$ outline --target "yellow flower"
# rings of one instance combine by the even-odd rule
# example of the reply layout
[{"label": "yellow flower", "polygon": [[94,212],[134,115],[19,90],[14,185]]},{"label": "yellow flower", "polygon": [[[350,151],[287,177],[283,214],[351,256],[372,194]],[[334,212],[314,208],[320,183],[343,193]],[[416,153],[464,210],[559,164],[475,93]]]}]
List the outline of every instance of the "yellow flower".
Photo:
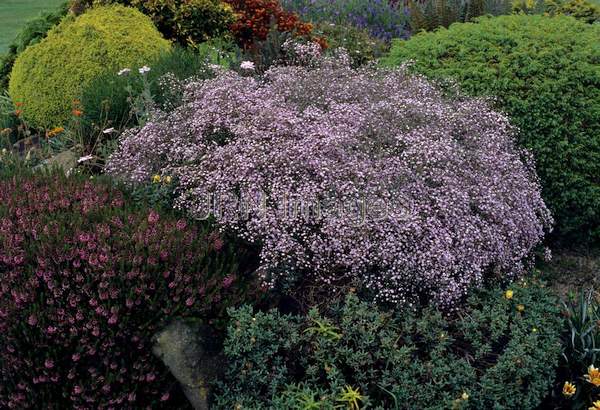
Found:
[{"label": "yellow flower", "polygon": [[583,377],[590,383],[599,388],[600,384],[600,370],[596,368],[595,367],[594,365],[590,365],[588,369],[588,374]]},{"label": "yellow flower", "polygon": [[562,391],[562,394],[566,397],[572,397],[576,392],[576,386],[574,385],[570,382],[566,381],[564,384]]},{"label": "yellow flower", "polygon": [[600,410],[600,400],[593,402],[593,406],[588,408],[588,410]]},{"label": "yellow flower", "polygon": [[172,177],[170,176],[166,176],[163,178],[163,182],[166,184],[170,184],[172,181]]},{"label": "yellow flower", "polygon": [[464,392],[463,392],[461,396],[461,399],[466,401],[467,399],[468,401],[469,397],[468,393]]},{"label": "yellow flower", "polygon": [[47,137],[50,138],[55,136],[63,132],[64,132],[65,129],[62,127],[55,127],[47,132]]},{"label": "yellow flower", "polygon": [[161,176],[157,174],[152,177],[152,182],[155,183],[160,183],[161,181]]},{"label": "yellow flower", "polygon": [[505,292],[505,298],[508,299],[512,299],[514,292],[510,289]]},{"label": "yellow flower", "polygon": [[517,311],[522,312],[525,310],[525,306],[521,304],[520,304],[516,306]]}]

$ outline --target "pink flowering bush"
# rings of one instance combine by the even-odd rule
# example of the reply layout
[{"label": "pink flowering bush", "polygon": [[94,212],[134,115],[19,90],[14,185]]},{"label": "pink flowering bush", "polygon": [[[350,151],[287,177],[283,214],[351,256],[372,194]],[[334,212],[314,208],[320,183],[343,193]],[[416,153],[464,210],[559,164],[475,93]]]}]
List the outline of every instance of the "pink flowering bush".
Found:
[{"label": "pink flowering bush", "polygon": [[527,258],[552,222],[541,196],[531,157],[513,144],[513,130],[507,118],[479,99],[449,99],[423,78],[409,75],[405,70],[350,69],[346,63],[326,59],[310,68],[294,66],[273,68],[260,78],[224,72],[214,79],[188,84],[184,104],[175,111],[124,135],[108,166],[109,172],[135,182],[146,180],[154,173],[173,175],[178,183],[176,206],[202,219],[210,214],[225,228],[262,245],[260,275],[265,284],[273,285],[300,274],[320,285],[357,281],[376,294],[380,301],[399,303],[428,302],[443,308],[452,307],[471,287],[481,285],[486,278],[518,275],[524,269]]},{"label": "pink flowering bush", "polygon": [[94,183],[81,177],[37,175],[0,176],[0,409],[48,408],[101,409],[188,408],[187,404],[175,380],[152,352],[152,336],[174,317],[214,317],[219,311],[242,300],[245,277],[240,273],[231,248],[218,233],[210,230],[207,224],[192,223],[154,210],[129,205],[127,195],[106,183]]}]

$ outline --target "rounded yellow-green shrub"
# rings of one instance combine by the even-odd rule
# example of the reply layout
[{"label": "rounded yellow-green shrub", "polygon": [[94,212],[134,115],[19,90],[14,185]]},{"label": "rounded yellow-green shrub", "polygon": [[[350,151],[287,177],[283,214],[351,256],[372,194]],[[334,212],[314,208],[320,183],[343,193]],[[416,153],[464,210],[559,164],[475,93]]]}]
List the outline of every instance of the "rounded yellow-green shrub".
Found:
[{"label": "rounded yellow-green shrub", "polygon": [[171,47],[170,42],[164,39],[147,16],[135,9],[117,5],[93,8],[79,17],[67,17],[38,44],[28,47],[17,59],[13,68],[9,85],[9,93],[14,102],[22,103],[23,115],[28,122],[36,126],[49,127],[61,125],[69,121],[72,115],[74,100],[78,99],[83,89],[97,76],[127,67],[133,69],[150,63]]}]

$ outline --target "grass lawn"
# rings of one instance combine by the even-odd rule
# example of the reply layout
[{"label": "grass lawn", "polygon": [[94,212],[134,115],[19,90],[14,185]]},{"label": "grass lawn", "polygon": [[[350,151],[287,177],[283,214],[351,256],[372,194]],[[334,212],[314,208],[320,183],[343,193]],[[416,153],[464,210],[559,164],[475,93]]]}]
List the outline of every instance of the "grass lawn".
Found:
[{"label": "grass lawn", "polygon": [[25,22],[39,15],[40,12],[51,10],[66,1],[64,0],[0,0],[0,53],[5,52],[8,46],[17,35],[20,29]]}]

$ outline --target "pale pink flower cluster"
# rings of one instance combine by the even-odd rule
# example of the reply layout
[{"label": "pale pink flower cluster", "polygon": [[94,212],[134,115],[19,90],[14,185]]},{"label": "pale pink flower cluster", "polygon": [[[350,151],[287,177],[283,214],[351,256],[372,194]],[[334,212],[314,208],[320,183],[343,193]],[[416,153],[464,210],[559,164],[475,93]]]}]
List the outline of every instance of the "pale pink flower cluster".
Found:
[{"label": "pale pink flower cluster", "polygon": [[[480,285],[488,275],[517,275],[551,223],[551,217],[540,195],[540,188],[530,156],[516,147],[508,118],[492,110],[485,101],[473,99],[448,99],[425,79],[409,75],[404,69],[389,71],[366,68],[358,71],[331,62],[311,67],[280,67],[271,69],[260,79],[223,71],[214,79],[187,84],[183,105],[162,118],[124,134],[107,170],[131,181],[146,181],[154,174],[171,175],[178,181],[177,206],[203,218],[210,209],[221,226],[262,245],[260,273],[267,284],[272,285],[299,272],[324,285],[350,279],[359,280],[383,301],[410,304],[424,301],[449,309],[472,287]],[[252,207],[240,206],[243,199],[252,200]],[[215,200],[209,208],[207,197]]]}]

